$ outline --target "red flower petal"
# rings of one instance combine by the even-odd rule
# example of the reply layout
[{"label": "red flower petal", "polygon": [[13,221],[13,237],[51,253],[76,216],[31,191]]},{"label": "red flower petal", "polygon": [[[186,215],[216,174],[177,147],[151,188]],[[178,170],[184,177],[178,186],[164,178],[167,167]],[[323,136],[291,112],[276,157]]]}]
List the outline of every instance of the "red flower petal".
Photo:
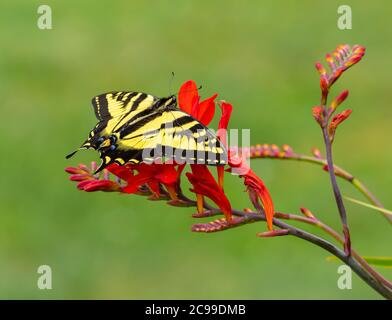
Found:
[{"label": "red flower petal", "polygon": [[214,116],[215,110],[215,100],[218,95],[216,94],[212,96],[211,97],[204,100],[200,103],[194,105],[194,110],[192,110],[192,114],[196,116],[194,117],[199,121],[206,126],[208,126],[212,120]]},{"label": "red flower petal", "polygon": [[121,179],[125,181],[127,181],[131,180],[134,176],[133,171],[133,166],[128,164],[123,166],[121,166],[115,163],[114,163],[105,168],[109,171],[109,172]]},{"label": "red flower petal", "polygon": [[197,194],[203,195],[209,198],[217,205],[218,205],[222,212],[225,216],[228,221],[231,221],[232,217],[231,206],[229,201],[225,195],[223,191],[219,186],[210,172],[207,167],[208,166],[195,164],[191,165],[192,173],[188,173],[186,174],[193,187],[191,191]]},{"label": "red flower petal", "polygon": [[244,176],[244,183],[248,188],[251,198],[256,195],[258,197],[253,199],[253,203],[257,209],[258,198],[260,199],[263,205],[266,217],[268,227],[269,231],[273,229],[272,225],[274,213],[274,205],[272,199],[268,190],[263,181],[251,170]]},{"label": "red flower petal", "polygon": [[[218,138],[227,149],[227,129],[231,114],[233,108],[231,104],[225,102],[225,101],[222,100],[218,102],[218,104],[222,113],[218,126],[218,130],[217,135]],[[223,189],[224,181],[224,166],[218,166],[217,169],[219,186]]]},{"label": "red flower petal", "polygon": [[86,172],[86,171],[78,167],[68,167],[64,169],[67,173],[74,174],[85,174]]},{"label": "red flower petal", "polygon": [[158,199],[159,199],[160,193],[160,186],[158,181],[156,180],[152,180],[147,183],[150,189],[153,193],[153,198]]},{"label": "red flower petal", "polygon": [[82,181],[77,184],[77,188],[80,190],[84,190],[84,187],[93,181],[96,181],[94,180],[86,180]]},{"label": "red flower petal", "polygon": [[131,179],[126,182],[128,182],[127,186],[123,187],[123,192],[130,194],[136,193],[141,185],[148,183],[152,178],[152,176],[150,172],[144,172],[142,171],[137,174]]},{"label": "red flower petal", "polygon": [[85,174],[75,174],[71,175],[69,179],[72,181],[77,181],[90,180],[94,178],[89,174],[83,173]]},{"label": "red flower petal", "polygon": [[222,100],[218,103],[221,109],[222,113],[218,126],[218,131],[217,135],[220,141],[226,146],[227,146],[227,129],[229,121],[231,116],[232,110],[233,109],[232,105]]},{"label": "red flower petal", "polygon": [[121,190],[121,186],[117,183],[113,181],[109,180],[95,180],[83,186],[83,190],[87,192],[101,191],[110,192],[119,191]]},{"label": "red flower petal", "polygon": [[193,107],[198,103],[199,99],[198,90],[196,84],[193,80],[188,80],[190,81],[185,82],[180,88],[178,95],[178,100],[179,106],[181,109],[189,114],[192,114]]},{"label": "red flower petal", "polygon": [[175,165],[165,164],[153,164],[154,168],[154,178],[159,181],[159,182],[164,184],[171,185],[176,183],[178,179],[178,172],[174,166]]}]

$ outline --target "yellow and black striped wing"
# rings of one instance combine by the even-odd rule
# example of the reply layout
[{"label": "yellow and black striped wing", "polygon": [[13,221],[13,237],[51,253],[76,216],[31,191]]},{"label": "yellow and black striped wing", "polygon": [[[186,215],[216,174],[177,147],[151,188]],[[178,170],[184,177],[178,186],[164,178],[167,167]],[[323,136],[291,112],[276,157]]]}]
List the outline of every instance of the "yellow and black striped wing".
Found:
[{"label": "yellow and black striped wing", "polygon": [[120,128],[126,123],[137,116],[142,111],[150,109],[159,98],[149,94],[137,92],[131,92],[119,91],[117,92],[110,92],[96,96],[92,99],[92,103],[96,117],[99,121],[98,125],[103,123],[105,127],[101,126],[102,135],[108,135],[114,132]]},{"label": "yellow and black striped wing", "polygon": [[108,148],[101,152],[101,157],[103,161],[102,168],[114,162],[118,163],[122,165],[128,162],[136,164],[142,162],[151,163],[159,159],[164,160],[166,164],[173,160],[176,163],[192,163],[212,165],[216,166],[227,164],[227,153],[224,147],[213,132],[192,117],[186,113],[176,108],[166,108],[166,109],[149,113],[123,125],[121,129],[115,133],[115,140],[114,147]]},{"label": "yellow and black striped wing", "polygon": [[[131,120],[137,118],[137,115],[143,111],[151,112],[149,110],[158,99],[157,97],[149,94],[138,92],[117,91],[115,92],[110,92],[98,95],[92,98],[92,103],[95,114],[99,121],[96,125],[90,132],[86,141],[82,145],[79,149],[97,149],[100,145],[100,138],[111,134],[122,127],[126,123]],[[77,152],[76,151],[67,156],[67,159]]]}]

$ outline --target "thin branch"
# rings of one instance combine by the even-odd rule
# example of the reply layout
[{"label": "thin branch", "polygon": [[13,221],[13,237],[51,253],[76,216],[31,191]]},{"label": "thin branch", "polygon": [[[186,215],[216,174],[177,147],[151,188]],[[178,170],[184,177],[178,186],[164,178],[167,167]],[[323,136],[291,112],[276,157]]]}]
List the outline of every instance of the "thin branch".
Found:
[{"label": "thin branch", "polygon": [[[279,228],[288,230],[288,234],[302,239],[312,243],[326,250],[338,258],[352,268],[356,274],[381,295],[386,298],[392,300],[392,284],[368,264],[357,252],[352,250],[352,256],[348,256],[336,246],[324,239],[283,222],[277,218],[299,221],[314,225],[320,228],[337,240],[339,243],[343,243],[344,241],[339,234],[330,227],[318,220],[290,214],[276,213],[273,224]],[[266,221],[264,213],[237,210],[233,209],[232,212],[234,216],[243,217],[247,218],[246,223],[251,223],[259,221]],[[206,211],[206,215],[194,215],[194,217],[206,217],[221,216],[222,214],[219,209],[215,208],[205,202],[204,205]],[[181,193],[179,196],[183,201],[188,202],[190,206],[195,205],[195,201],[191,200]]]},{"label": "thin branch", "polygon": [[[315,218],[310,218],[297,215],[293,214],[288,214],[276,212],[275,217],[280,218],[286,220],[290,220],[302,222],[315,226],[319,228],[331,236],[340,243],[344,245],[344,239],[334,230],[329,226],[319,220]],[[352,250],[352,254],[355,259],[370,273],[379,281],[383,283],[387,286],[392,289],[392,284],[380,274],[375,271],[368,263],[365,259],[360,256],[353,248]]]},{"label": "thin branch", "polygon": [[[392,300],[392,284],[369,265],[367,263],[360,255],[355,252],[352,256],[348,256],[336,246],[329,242],[317,236],[283,222],[275,217],[272,223],[281,229],[289,230],[289,234],[312,243],[326,250],[338,258],[343,262],[350,266],[353,271],[370,286],[384,297]],[[265,221],[265,216],[259,213],[238,211],[239,210],[233,210],[233,214],[239,216],[249,216],[256,220],[260,220]],[[333,235],[340,237],[336,232],[331,229]],[[357,261],[356,258],[360,258],[361,262]],[[308,220],[303,216],[303,220],[301,221]],[[365,263],[368,267],[364,267],[363,263]],[[340,238],[342,242],[344,241]]]},{"label": "thin branch", "polygon": [[[384,206],[368,188],[366,185],[353,175],[340,167],[334,164],[334,169],[336,176],[341,178],[350,183],[361,193],[363,194],[370,203],[376,206],[381,208],[385,208]],[[287,160],[291,160],[305,162],[314,164],[319,165],[323,167],[327,166],[327,160],[323,158],[301,154],[295,153],[286,154],[282,156],[275,156],[272,154],[266,154],[268,155],[252,153],[250,155],[250,159],[264,159]],[[392,224],[392,216],[382,213],[388,221]]]},{"label": "thin branch", "polygon": [[345,239],[344,244],[344,250],[347,255],[351,255],[351,244],[350,233],[347,221],[347,216],[341,193],[338,185],[335,173],[334,168],[332,153],[332,144],[325,125],[322,129],[326,150],[327,162],[331,183],[334,195],[340,216],[343,229],[344,239]]}]

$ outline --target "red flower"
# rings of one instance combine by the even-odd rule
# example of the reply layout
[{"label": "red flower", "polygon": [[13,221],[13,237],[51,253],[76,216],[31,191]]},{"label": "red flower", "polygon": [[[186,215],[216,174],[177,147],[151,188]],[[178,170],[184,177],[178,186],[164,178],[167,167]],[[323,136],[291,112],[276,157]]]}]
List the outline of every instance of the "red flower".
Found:
[{"label": "red flower", "polygon": [[77,167],[68,167],[64,170],[71,174],[70,179],[72,181],[78,181],[77,188],[81,190],[88,192],[98,191],[113,192],[122,192],[122,188],[119,182],[114,181],[110,180],[106,170],[103,175],[103,179],[99,179],[99,176],[92,174],[95,170],[95,163],[93,163],[91,169],[84,165],[80,165]]},{"label": "red flower", "polygon": [[246,157],[244,154],[241,158],[231,152],[229,154],[229,164],[231,168],[229,171],[233,171],[234,168],[238,174],[244,179],[244,184],[247,188],[247,190],[250,199],[256,210],[261,211],[263,210],[259,201],[260,199],[264,210],[267,222],[268,229],[272,231],[273,227],[274,205],[272,199],[268,190],[264,183],[249,167],[246,162]]},{"label": "red flower", "polygon": [[219,186],[207,167],[208,166],[202,165],[194,164],[191,165],[192,173],[186,173],[186,175],[193,186],[192,192],[197,193],[195,194],[203,195],[209,198],[220,208],[222,212],[225,216],[227,221],[231,221],[232,215],[230,202],[225,195],[221,187]]},{"label": "red flower", "polygon": [[[172,197],[172,198],[176,199],[175,191],[179,178],[179,176],[182,170],[177,170],[178,165],[160,164],[148,164],[143,163],[135,165],[130,165],[123,170],[124,167],[117,165],[107,167],[108,171],[119,177],[123,176],[127,182],[126,186],[122,188],[122,191],[129,194],[137,193],[140,187],[146,184],[157,199],[160,195],[160,185],[164,186]],[[137,170],[137,174],[133,173]]]},{"label": "red flower", "polygon": [[[206,166],[198,166],[192,166],[192,173],[187,173],[187,177],[193,185],[194,192],[208,197],[218,205],[227,218],[231,216],[231,212],[230,203],[225,195],[223,191],[224,166],[218,166],[218,177],[219,185],[218,185]],[[268,190],[261,179],[246,165],[246,161],[243,161],[229,152],[229,164],[231,167],[241,171],[240,177],[244,178],[244,183],[247,187],[248,192],[251,200],[256,209],[260,211],[261,207],[259,200],[262,202],[266,216],[268,228],[272,231],[272,221],[274,213],[274,208],[272,200]],[[191,111],[193,116],[201,115],[199,108],[203,108],[208,104],[207,110],[213,115],[214,106],[213,101],[217,95],[215,95],[199,104],[200,97],[198,96],[197,87],[194,81],[189,81],[182,85],[179,94],[179,104],[182,109],[187,112]],[[227,148],[227,129],[233,108],[232,105],[224,101],[218,102],[222,112],[218,127],[218,138]],[[205,118],[208,124],[211,120],[212,116]],[[227,213],[230,207],[230,214]],[[197,118],[200,122],[202,118]]]},{"label": "red flower", "polygon": [[214,94],[214,95],[200,102],[200,97],[198,94],[198,89],[195,82],[193,80],[189,80],[182,85],[179,91],[178,96],[178,102],[181,109],[189,114],[206,126],[208,126],[212,120],[214,116],[215,110],[215,100],[218,94]]},{"label": "red flower", "polygon": [[[150,191],[154,198],[159,198],[161,191],[160,185],[164,186],[173,200],[177,200],[176,189],[179,183],[179,179],[183,166],[159,164],[154,164],[150,165],[141,163],[143,164],[133,165],[129,164],[122,166],[115,164],[108,166],[103,173],[103,179],[98,175],[94,175],[95,165],[91,169],[83,165],[76,167],[70,167],[65,169],[65,171],[72,174],[70,180],[79,182],[77,188],[88,192],[99,191],[113,192],[114,191],[131,194],[140,193],[143,186],[148,187],[148,190],[144,190],[143,195]],[[118,181],[113,181],[109,179],[109,172],[123,181],[123,185]]]},{"label": "red flower", "polygon": [[[186,174],[193,187],[194,188],[190,190],[198,195],[197,200],[199,214],[203,209],[203,200],[201,196],[205,196],[211,199],[219,207],[226,217],[227,221],[231,221],[231,206],[229,201],[223,191],[223,166],[218,166],[219,180],[219,185],[210,172],[206,165],[191,165],[192,173],[188,173]],[[189,80],[181,86],[178,96],[178,100],[180,108],[191,115],[203,124],[207,126],[213,118],[215,111],[215,102],[216,94],[200,102],[197,85],[194,81]],[[225,115],[222,114],[221,122],[225,122],[226,126],[221,129],[226,129],[230,115],[225,112]],[[217,138],[221,138],[219,133]]]}]

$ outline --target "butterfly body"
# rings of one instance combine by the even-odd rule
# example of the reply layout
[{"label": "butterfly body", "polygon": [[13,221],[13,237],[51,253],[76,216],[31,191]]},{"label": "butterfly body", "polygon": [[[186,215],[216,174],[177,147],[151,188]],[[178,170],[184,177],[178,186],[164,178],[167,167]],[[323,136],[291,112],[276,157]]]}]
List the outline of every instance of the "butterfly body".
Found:
[{"label": "butterfly body", "polygon": [[[87,139],[79,149],[94,149],[100,152],[102,163],[97,172],[112,163],[124,164],[131,163],[137,164],[141,162],[152,163],[158,159],[167,163],[195,163],[211,165],[224,165],[227,161],[227,154],[225,148],[211,131],[190,115],[177,108],[176,96],[160,98],[144,93],[119,91],[102,94],[93,98],[92,102],[96,117],[99,121],[95,127],[91,130]],[[71,157],[76,151],[67,157]]]}]

